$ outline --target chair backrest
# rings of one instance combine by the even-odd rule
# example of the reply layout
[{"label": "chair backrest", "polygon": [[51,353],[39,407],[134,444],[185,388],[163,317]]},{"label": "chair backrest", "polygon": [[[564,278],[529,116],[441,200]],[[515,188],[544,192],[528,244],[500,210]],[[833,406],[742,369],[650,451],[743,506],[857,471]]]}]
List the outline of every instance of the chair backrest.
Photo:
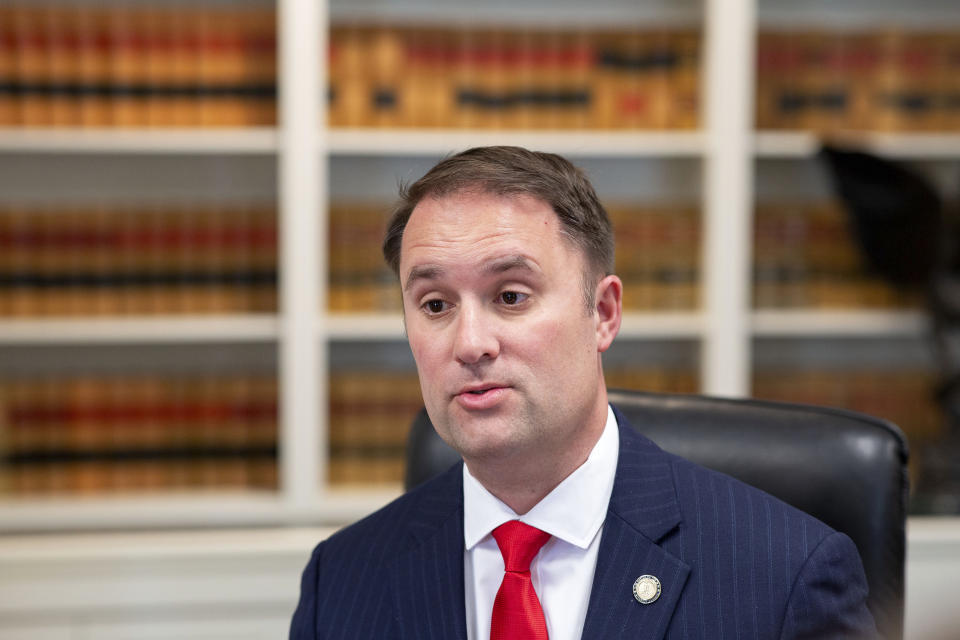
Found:
[{"label": "chair backrest", "polygon": [[[627,391],[609,391],[609,401],[620,409],[638,430],[665,450],[712,469],[718,470],[765,491],[806,512],[853,539],[861,555],[870,588],[868,603],[883,636],[894,640],[902,638],[906,515],[907,507],[907,444],[902,432],[892,423],[851,411],[764,401]],[[460,457],[436,435],[424,410],[415,419],[408,444],[405,487],[411,488],[449,468]]]}]

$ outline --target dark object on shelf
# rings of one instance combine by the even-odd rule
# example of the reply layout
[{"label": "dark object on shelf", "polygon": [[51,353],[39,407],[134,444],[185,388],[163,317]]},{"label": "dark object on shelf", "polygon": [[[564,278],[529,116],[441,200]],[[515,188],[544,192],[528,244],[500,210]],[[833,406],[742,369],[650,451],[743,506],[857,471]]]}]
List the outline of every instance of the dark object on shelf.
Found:
[{"label": "dark object on shelf", "polygon": [[868,263],[883,277],[895,285],[920,289],[926,293],[931,320],[932,351],[939,370],[940,383],[934,393],[944,414],[948,432],[935,445],[919,448],[916,455],[920,470],[915,486],[915,512],[960,513],[960,399],[960,227],[958,223],[959,203],[946,203],[929,180],[898,163],[858,151],[843,150],[826,144],[820,152],[831,172],[836,191],[851,215],[851,221]]},{"label": "dark object on shelf", "polygon": [[897,285],[925,285],[939,264],[943,205],[939,194],[926,179],[901,165],[863,152],[846,150],[826,145],[820,152],[831,170],[835,188],[850,213],[855,235],[871,267],[881,276]]},{"label": "dark object on shelf", "polygon": [[[765,401],[722,399],[700,396],[612,390],[609,397],[638,430],[664,449],[709,468],[724,472],[763,490],[808,513],[851,537],[861,554],[870,588],[868,604],[884,637],[893,640],[903,636],[905,520],[907,509],[907,443],[900,430],[889,422],[850,411]],[[407,452],[406,488],[412,488],[445,470],[460,458],[437,436],[425,411],[421,411],[412,425]]]}]

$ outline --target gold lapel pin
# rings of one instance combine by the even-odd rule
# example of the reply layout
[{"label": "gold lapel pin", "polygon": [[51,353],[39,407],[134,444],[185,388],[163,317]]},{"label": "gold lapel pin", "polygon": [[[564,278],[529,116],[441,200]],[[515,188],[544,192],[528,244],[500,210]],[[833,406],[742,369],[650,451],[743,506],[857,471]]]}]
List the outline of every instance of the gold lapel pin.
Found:
[{"label": "gold lapel pin", "polygon": [[659,579],[652,575],[642,575],[636,579],[633,585],[633,594],[636,600],[642,604],[650,604],[656,601],[660,597],[662,588]]}]

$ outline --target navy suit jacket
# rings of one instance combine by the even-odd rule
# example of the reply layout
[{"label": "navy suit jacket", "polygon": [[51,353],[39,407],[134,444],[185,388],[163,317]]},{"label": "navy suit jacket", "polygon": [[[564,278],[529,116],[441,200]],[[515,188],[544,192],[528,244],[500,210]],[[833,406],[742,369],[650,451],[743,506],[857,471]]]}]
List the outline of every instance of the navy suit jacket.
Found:
[{"label": "navy suit jacket", "polygon": [[[851,540],[808,515],[748,485],[665,452],[632,428],[618,411],[620,450],[614,485],[602,534],[596,570],[582,637],[586,639],[719,639],[876,638],[872,617],[865,605],[867,589],[861,561]],[[350,527],[345,528],[317,546],[303,574],[300,600],[292,621],[291,639],[465,640],[463,501],[461,463]],[[640,604],[631,593],[634,581],[642,574],[658,576],[663,594],[652,604]]]}]

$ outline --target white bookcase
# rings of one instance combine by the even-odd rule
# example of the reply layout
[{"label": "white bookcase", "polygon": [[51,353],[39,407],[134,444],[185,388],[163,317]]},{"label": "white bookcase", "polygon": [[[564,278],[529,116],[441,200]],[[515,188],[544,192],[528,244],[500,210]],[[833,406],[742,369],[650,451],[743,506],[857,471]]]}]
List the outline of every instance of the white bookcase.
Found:
[{"label": "white bookcase", "polygon": [[[712,395],[749,395],[754,338],[841,337],[919,337],[926,326],[923,316],[913,312],[751,311],[750,302],[754,178],[757,162],[809,160],[819,144],[813,134],[753,131],[755,33],[759,22],[793,21],[834,14],[852,25],[866,15],[908,20],[897,2],[794,3],[768,0],[607,1],[596,6],[579,2],[475,2],[278,0],[279,126],[275,129],[225,130],[0,130],[0,171],[25,176],[18,189],[61,188],[65,194],[84,192],[83,176],[100,166],[123,167],[132,174],[125,189],[154,188],[153,179],[165,171],[187,178],[191,167],[213,159],[237,164],[237,170],[221,177],[220,192],[249,191],[277,202],[280,225],[280,308],[276,315],[16,320],[0,319],[0,346],[62,347],[87,344],[100,346],[235,345],[275,349],[280,388],[280,487],[278,493],[212,493],[70,499],[0,499],[0,531],[206,526],[337,525],[356,519],[398,494],[401,488],[338,491],[327,486],[327,385],[331,345],[347,341],[402,342],[402,321],[398,315],[325,313],[327,264],[325,232],[336,164],[414,161],[427,166],[442,155],[471,146],[506,143],[561,153],[583,162],[637,163],[640,168],[671,162],[696,179],[680,185],[700,201],[704,228],[701,267],[704,294],[699,311],[687,313],[629,313],[624,320],[621,340],[649,341],[674,340],[698,345],[701,390]],[[702,130],[691,132],[631,132],[327,129],[322,126],[327,75],[323,59],[330,20],[372,17],[396,22],[501,23],[506,15],[512,24],[618,24],[635,19],[653,24],[694,23],[703,25]],[[900,158],[946,160],[960,159],[960,135],[918,134],[860,136],[867,147]],[[936,19],[960,24],[960,6],[929,0]],[[60,186],[27,178],[49,166],[64,179]],[[173,182],[159,189],[176,190]]]}]

